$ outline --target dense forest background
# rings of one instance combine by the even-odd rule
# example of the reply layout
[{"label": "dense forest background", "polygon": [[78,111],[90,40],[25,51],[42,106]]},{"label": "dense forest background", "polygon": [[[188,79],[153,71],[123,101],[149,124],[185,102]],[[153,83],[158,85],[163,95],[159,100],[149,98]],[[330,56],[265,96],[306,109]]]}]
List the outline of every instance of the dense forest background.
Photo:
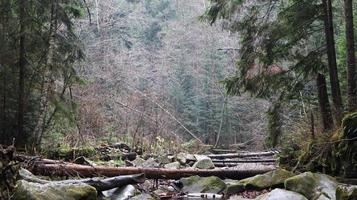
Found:
[{"label": "dense forest background", "polygon": [[253,1],[249,2],[230,0],[221,1],[155,0],[113,0],[103,1],[93,0],[77,1],[73,0],[43,1],[11,1],[1,0],[0,7],[3,12],[0,23],[1,61],[0,91],[1,125],[1,140],[6,143],[30,144],[37,147],[44,143],[53,147],[64,142],[74,146],[99,140],[113,141],[124,138],[134,146],[140,146],[169,141],[181,144],[192,139],[207,144],[227,146],[231,144],[251,143],[249,147],[259,149],[275,146],[293,134],[302,134],[301,138],[338,127],[344,114],[355,110],[355,65],[353,59],[355,37],[351,37],[357,18],[346,17],[345,13],[356,14],[355,2],[326,1]]},{"label": "dense forest background", "polygon": [[78,73],[90,83],[79,89],[78,98],[81,103],[79,121],[83,133],[94,134],[112,133],[117,134],[127,134],[138,139],[143,136],[156,138],[157,136],[187,141],[192,138],[193,134],[208,143],[214,143],[217,135],[221,134],[224,139],[223,143],[228,144],[250,140],[256,137],[261,140],[264,135],[265,124],[264,113],[268,106],[267,102],[253,99],[246,95],[242,97],[230,97],[226,95],[224,87],[220,82],[235,70],[236,49],[238,41],[236,35],[222,30],[219,25],[215,26],[210,26],[201,22],[198,17],[204,12],[206,2],[202,1],[129,1],[103,1],[98,8],[99,20],[96,21],[96,13],[94,11],[92,25],[87,19],[78,24],[79,37],[85,42],[87,57],[84,68]]}]

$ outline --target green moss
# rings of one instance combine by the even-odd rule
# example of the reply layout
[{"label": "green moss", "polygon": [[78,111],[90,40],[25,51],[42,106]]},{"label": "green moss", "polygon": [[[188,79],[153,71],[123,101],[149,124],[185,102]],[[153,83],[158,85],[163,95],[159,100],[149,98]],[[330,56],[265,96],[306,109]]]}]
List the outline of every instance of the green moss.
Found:
[{"label": "green moss", "polygon": [[182,177],[181,181],[184,186],[182,190],[183,192],[194,193],[217,193],[221,192],[226,188],[226,184],[220,179],[217,177],[211,176],[213,177],[207,177],[191,176],[193,177],[183,178]]},{"label": "green moss", "polygon": [[226,190],[226,193],[231,194],[238,193],[245,190],[250,189],[263,189],[270,188],[283,187],[284,185],[284,181],[289,178],[294,176],[295,174],[289,171],[282,169],[278,169],[267,173],[259,175],[257,175],[253,177],[229,183]]},{"label": "green moss", "polygon": [[76,158],[81,156],[89,158],[95,156],[97,152],[94,147],[90,146],[84,146],[80,147],[72,148],[66,145],[55,148],[53,148],[45,151],[45,153],[48,158],[55,159],[59,159],[72,160]]},{"label": "green moss", "polygon": [[97,200],[97,192],[95,188],[86,184],[67,184],[65,185],[48,183],[50,184],[43,184],[33,183],[22,180],[17,183],[15,190],[15,199],[20,200],[55,200],[53,199],[60,200],[80,200],[84,199],[89,200]]},{"label": "green moss", "polygon": [[327,200],[328,199],[335,199],[335,194],[337,186],[337,182],[331,177],[327,175],[320,174],[308,172],[306,172],[290,178],[285,181],[285,188],[288,190],[296,192],[302,194],[309,199],[316,199],[321,196],[325,196]]}]

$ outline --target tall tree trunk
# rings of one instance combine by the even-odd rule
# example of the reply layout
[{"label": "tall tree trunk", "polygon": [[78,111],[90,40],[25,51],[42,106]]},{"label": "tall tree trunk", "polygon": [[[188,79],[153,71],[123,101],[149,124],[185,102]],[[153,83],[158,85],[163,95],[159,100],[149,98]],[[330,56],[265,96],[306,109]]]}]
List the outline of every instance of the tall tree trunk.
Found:
[{"label": "tall tree trunk", "polygon": [[354,35],[353,13],[353,9],[352,0],[344,0],[345,11],[346,33],[346,39],[347,61],[347,65],[348,87],[348,110],[350,111],[354,111],[357,107],[357,103],[356,72],[356,60],[355,56]]},{"label": "tall tree trunk", "polygon": [[339,124],[342,117],[343,107],[342,101],[339,81],[337,67],[336,55],[335,44],[334,33],[333,22],[332,5],[331,0],[322,0],[322,2],[324,9],[324,19],[325,33],[327,50],[328,60],[328,64],[330,80],[332,97],[334,112],[335,119],[337,124]]},{"label": "tall tree trunk", "polygon": [[322,122],[322,123],[324,130],[329,130],[333,128],[333,119],[332,117],[330,105],[328,97],[326,82],[325,76],[322,74],[318,73],[317,75],[316,82],[318,93],[318,98],[319,106]]},{"label": "tall tree trunk", "polygon": [[25,38],[26,22],[25,23],[26,15],[26,0],[20,0],[19,4],[20,18],[20,23],[19,54],[19,61],[18,68],[19,66],[18,91],[18,105],[17,122],[17,126],[16,145],[19,146],[23,146],[26,142],[27,138],[24,131],[24,111],[25,103],[24,99],[25,89],[24,83],[25,85],[25,70],[26,66],[25,49],[25,42],[26,36]]},{"label": "tall tree trunk", "polygon": [[40,145],[42,139],[43,131],[43,130],[45,126],[47,109],[48,109],[48,104],[49,94],[51,89],[51,85],[53,81],[51,79],[51,69],[53,65],[53,60],[55,44],[55,40],[57,24],[56,16],[55,16],[57,5],[57,1],[52,2],[51,11],[51,17],[49,33],[48,40],[48,48],[46,64],[43,74],[43,85],[42,90],[43,90],[40,98],[39,107],[39,114],[37,122],[34,131],[34,144],[32,144],[36,146]]}]

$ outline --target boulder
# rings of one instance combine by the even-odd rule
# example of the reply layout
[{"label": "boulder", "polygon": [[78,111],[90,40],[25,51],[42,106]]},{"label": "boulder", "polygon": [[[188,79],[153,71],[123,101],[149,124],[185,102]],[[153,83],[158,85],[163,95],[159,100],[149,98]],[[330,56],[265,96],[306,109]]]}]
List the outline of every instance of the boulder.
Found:
[{"label": "boulder", "polygon": [[138,157],[133,161],[131,162],[136,166],[141,167],[145,161],[143,158],[139,157]]},{"label": "boulder", "polygon": [[43,184],[28,182],[24,180],[21,180],[17,182],[14,195],[14,199],[21,200],[55,200],[53,199],[60,200],[80,200],[84,199],[91,200],[97,200],[97,192],[95,188],[86,184],[53,184],[51,183]]},{"label": "boulder", "polygon": [[153,158],[150,158],[148,159],[142,163],[142,167],[153,168],[157,168],[161,165]]},{"label": "boulder", "polygon": [[357,186],[344,186],[340,185],[342,186],[338,186],[336,190],[336,200],[353,200],[357,199]]},{"label": "boulder", "polygon": [[197,161],[193,166],[193,168],[204,169],[213,169],[215,168],[214,164],[210,158],[206,156],[201,155],[197,156],[195,155],[196,159],[197,157]]},{"label": "boulder", "polygon": [[197,160],[195,156],[191,154],[184,153],[180,153],[176,155],[176,160],[182,164],[183,165],[185,165],[187,163],[192,162],[190,161],[196,162]]},{"label": "boulder", "polygon": [[184,153],[180,153],[176,155],[176,159],[180,164],[185,165],[187,161],[186,156],[186,154]]},{"label": "boulder", "polygon": [[157,158],[157,162],[161,165],[163,165],[171,163],[173,160],[168,157],[170,156],[166,155],[162,155],[164,156],[160,156]]},{"label": "boulder", "polygon": [[181,165],[180,164],[179,162],[172,162],[174,163],[169,163],[163,166],[166,168],[171,169],[179,169]]},{"label": "boulder", "polygon": [[277,169],[270,172],[245,179],[238,181],[230,180],[232,181],[227,182],[227,188],[226,193],[229,194],[239,193],[240,192],[247,189],[256,189],[260,190],[262,189],[269,188],[284,187],[284,184],[285,180],[289,178],[294,176],[295,174],[289,171],[282,169]]},{"label": "boulder", "polygon": [[183,186],[182,191],[182,192],[187,193],[216,193],[216,194],[221,192],[225,189],[226,185],[220,178],[212,176],[211,177],[207,177],[191,176],[191,177],[179,179]]},{"label": "boulder", "polygon": [[258,197],[259,200],[307,200],[307,198],[300,194],[295,192],[289,191],[282,189],[276,188],[278,189],[275,189],[269,193],[268,194],[264,194]]},{"label": "boulder", "polygon": [[305,196],[305,197],[309,199],[320,200],[329,200],[336,199],[336,194],[335,196],[337,185],[338,187],[337,183],[334,178],[331,177],[327,175],[320,174],[308,172],[306,172],[299,175],[290,178],[285,181],[285,188],[288,190],[296,192],[301,194]]},{"label": "boulder", "polygon": [[112,200],[124,200],[129,199],[134,196],[135,196],[136,192],[137,192],[136,188],[132,185],[126,185],[126,186],[119,188],[115,188],[111,190],[105,191],[102,192],[104,196],[109,198]]}]

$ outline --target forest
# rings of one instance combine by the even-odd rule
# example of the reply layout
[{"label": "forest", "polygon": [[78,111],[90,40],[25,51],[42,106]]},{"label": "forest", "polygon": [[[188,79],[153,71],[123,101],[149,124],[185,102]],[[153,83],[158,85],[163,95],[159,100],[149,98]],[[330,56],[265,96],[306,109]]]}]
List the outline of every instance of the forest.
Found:
[{"label": "forest", "polygon": [[348,0],[39,0],[0,0],[0,199],[38,200],[125,199],[174,199],[287,200],[357,200],[357,67],[356,63],[357,23],[357,1]]}]

